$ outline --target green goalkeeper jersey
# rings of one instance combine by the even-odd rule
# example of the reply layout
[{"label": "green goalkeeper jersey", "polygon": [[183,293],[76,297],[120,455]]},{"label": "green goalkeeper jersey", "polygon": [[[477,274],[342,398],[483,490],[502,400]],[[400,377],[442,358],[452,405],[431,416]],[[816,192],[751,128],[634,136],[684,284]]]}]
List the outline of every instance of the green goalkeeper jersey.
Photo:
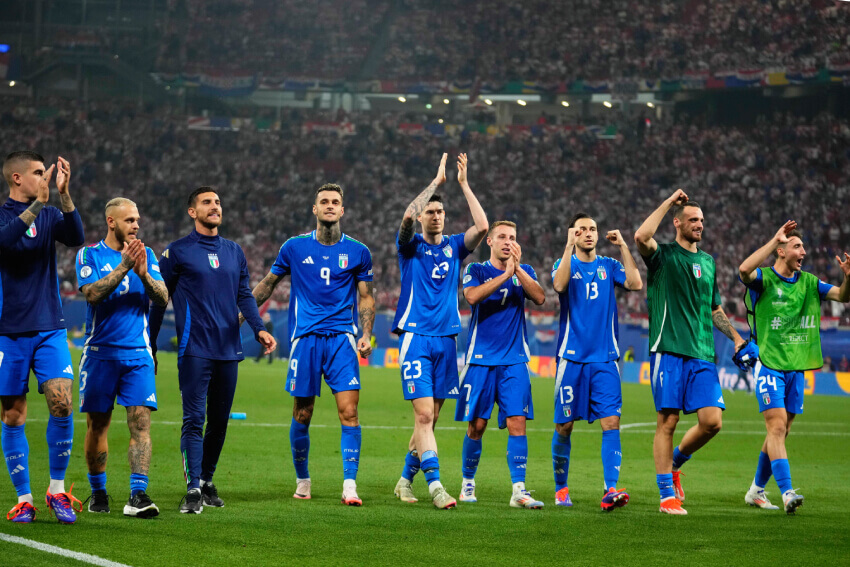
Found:
[{"label": "green goalkeeper jersey", "polygon": [[644,259],[648,272],[649,345],[651,353],[671,353],[713,362],[715,357],[712,315],[712,309],[722,303],[716,282],[715,263],[711,256],[701,250],[690,252],[675,242],[659,244],[654,253]]}]

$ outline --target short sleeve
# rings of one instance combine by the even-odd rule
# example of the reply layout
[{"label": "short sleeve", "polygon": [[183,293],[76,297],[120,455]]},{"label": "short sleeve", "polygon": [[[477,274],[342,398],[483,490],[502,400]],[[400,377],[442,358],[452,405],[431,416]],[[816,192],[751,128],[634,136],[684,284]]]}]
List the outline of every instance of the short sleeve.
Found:
[{"label": "short sleeve", "polygon": [[717,282],[716,271],[715,276],[713,284],[713,289],[712,306],[711,304],[712,309],[718,306],[722,306],[722,297],[720,294]]},{"label": "short sleeve", "polygon": [[561,259],[558,259],[553,266],[551,272],[551,276],[553,280],[554,280],[556,272],[560,266],[561,262]]},{"label": "short sleeve", "polygon": [[159,263],[152,249],[148,247],[147,252],[148,273],[155,281],[163,281],[160,269]]},{"label": "short sleeve", "polygon": [[414,234],[410,241],[401,246],[399,239],[399,232],[396,235],[396,246],[399,253],[400,254],[406,257],[414,256],[416,250],[418,234],[414,233]]},{"label": "short sleeve", "polygon": [[666,259],[667,253],[667,244],[658,244],[656,250],[648,256],[640,256],[642,257],[647,268],[652,271],[658,270],[663,264]]},{"label": "short sleeve", "polygon": [[270,271],[277,276],[284,276],[290,274],[289,247],[286,245],[291,241],[286,241],[281,247],[278,255]]},{"label": "short sleeve", "polygon": [[373,267],[371,253],[367,247],[363,246],[362,253],[362,259],[360,264],[360,268],[356,276],[357,281],[373,281]]},{"label": "short sleeve", "polygon": [[819,279],[817,285],[818,289],[818,293],[821,300],[824,300],[831,289],[836,286],[829,284]]},{"label": "short sleeve", "polygon": [[462,281],[463,288],[476,287],[482,284],[480,270],[480,265],[475,263],[470,263],[466,267]]},{"label": "short sleeve", "polygon": [[525,264],[521,264],[522,269],[535,281],[538,281],[538,279],[535,271],[531,265]]},{"label": "short sleeve", "polygon": [[78,289],[80,289],[85,285],[96,282],[101,277],[93,258],[94,255],[90,247],[84,247],[78,251],[75,265],[78,284]]},{"label": "short sleeve", "polygon": [[459,234],[455,234],[450,237],[450,244],[457,252],[459,259],[462,261],[471,254],[471,251],[466,248],[465,243],[465,236],[464,232]]},{"label": "short sleeve", "polygon": [[762,293],[764,289],[763,281],[763,273],[761,268],[756,268],[756,275],[755,279],[748,283],[743,282],[739,275],[738,279],[749,289],[758,293]]},{"label": "short sleeve", "polygon": [[617,260],[612,258],[609,263],[610,268],[615,286],[622,288],[625,288],[625,283],[627,279],[625,269],[622,263]]}]

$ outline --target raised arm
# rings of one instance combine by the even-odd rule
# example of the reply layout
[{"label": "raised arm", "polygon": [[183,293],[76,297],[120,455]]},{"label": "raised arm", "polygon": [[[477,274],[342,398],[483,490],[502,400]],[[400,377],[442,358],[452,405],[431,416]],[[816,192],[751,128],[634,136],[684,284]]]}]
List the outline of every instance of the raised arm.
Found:
[{"label": "raised arm", "polygon": [[742,281],[747,284],[755,280],[757,276],[757,270],[770,256],[780,244],[789,242],[787,234],[796,228],[797,222],[789,219],[766,244],[751,254],[739,267],[739,275]]},{"label": "raised arm", "polygon": [[466,232],[464,236],[464,244],[467,250],[472,251],[484,240],[489,228],[486,214],[469,186],[467,178],[467,154],[460,154],[457,161],[458,171],[458,180],[468,204],[471,213],[473,218],[473,225]]},{"label": "raised arm", "polygon": [[721,306],[717,305],[712,311],[712,320],[715,327],[731,340],[734,342],[736,352],[747,343],[733,327],[727,316]]},{"label": "raised arm", "polygon": [[688,201],[688,197],[681,188],[679,189],[667,199],[647,218],[636,232],[634,238],[641,256],[646,257],[651,256],[656,250],[658,245],[654,238],[654,235],[667,212],[675,205],[685,205]]},{"label": "raised arm", "polygon": [[626,278],[624,286],[627,290],[636,291],[642,289],[642,280],[636,263],[628,247],[619,230],[613,230],[606,233],[606,238],[613,244],[619,247],[621,253],[623,266],[625,270]]},{"label": "raised arm", "polygon": [[141,241],[134,241],[130,244],[124,243],[121,263],[107,275],[93,283],[82,286],[81,290],[87,302],[92,305],[97,305],[111,294],[123,280],[129,271],[133,269],[135,262],[133,254],[135,251],[135,243]]},{"label": "raised arm", "polygon": [[844,252],[845,261],[842,261],[840,257],[836,255],[836,258],[844,274],[844,278],[840,287],[836,286],[832,287],[826,295],[826,298],[832,301],[847,303],[850,299],[850,254]]},{"label": "raised arm", "polygon": [[568,238],[561,261],[553,277],[553,285],[556,292],[562,294],[566,292],[569,285],[571,275],[571,259],[575,249],[575,243],[581,228],[572,227],[568,229]]},{"label": "raised arm", "polygon": [[375,300],[373,294],[373,283],[369,281],[357,281],[357,287],[359,298],[359,321],[362,334],[357,344],[358,351],[361,357],[366,358],[372,353],[371,343],[371,339],[375,316]]},{"label": "raised arm", "polygon": [[443,153],[436,177],[432,182],[410,203],[405,211],[399,230],[399,245],[402,246],[408,243],[412,240],[414,233],[414,222],[427,205],[429,200],[439,186],[446,182],[446,177],[445,171],[447,158],[447,153]]},{"label": "raised arm", "polygon": [[81,217],[69,195],[69,182],[71,174],[69,162],[60,156],[56,165],[57,169],[56,181],[60,202],[60,208],[64,217],[57,223],[55,234],[58,241],[69,247],[81,246],[84,242],[85,235]]}]

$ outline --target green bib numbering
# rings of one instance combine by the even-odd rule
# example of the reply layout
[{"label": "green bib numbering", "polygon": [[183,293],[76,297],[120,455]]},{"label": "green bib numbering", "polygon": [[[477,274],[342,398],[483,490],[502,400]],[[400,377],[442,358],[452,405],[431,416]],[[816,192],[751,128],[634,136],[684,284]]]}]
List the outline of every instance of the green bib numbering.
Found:
[{"label": "green bib numbering", "polygon": [[753,306],[749,292],[745,296],[750,326],[754,329],[762,363],[769,368],[782,371],[801,371],[819,368],[823,366],[820,338],[820,297],[818,291],[818,278],[811,273],[801,272],[798,280],[794,283],[785,282],[771,269],[762,269],[763,290]]}]

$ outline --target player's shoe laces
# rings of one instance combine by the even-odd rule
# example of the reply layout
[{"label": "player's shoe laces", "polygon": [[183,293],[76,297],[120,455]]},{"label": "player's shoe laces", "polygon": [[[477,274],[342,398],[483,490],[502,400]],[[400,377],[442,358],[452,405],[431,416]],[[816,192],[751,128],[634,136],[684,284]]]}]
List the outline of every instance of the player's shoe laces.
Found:
[{"label": "player's shoe laces", "polygon": [[672,474],[674,490],[676,499],[680,500],[680,503],[685,501],[685,494],[681,484],[681,476],[686,476],[680,471],[673,471]]},{"label": "player's shoe laces", "polygon": [[307,478],[308,479],[296,479],[297,482],[295,494],[292,496],[297,499],[311,499],[311,479]]},{"label": "player's shoe laces", "polygon": [[20,502],[7,513],[7,520],[17,523],[29,523],[33,522],[36,516],[37,509],[33,505],[28,502]]},{"label": "player's shoe laces", "polygon": [[669,497],[662,500],[661,499],[659,512],[674,515],[687,515],[687,511],[682,506],[681,501],[674,497]]},{"label": "player's shoe laces", "polygon": [[203,484],[201,491],[203,498],[203,504],[207,506],[216,507],[224,507],[225,504],[223,500],[219,497],[216,486],[210,481]]},{"label": "player's shoe laces", "polygon": [[434,492],[432,496],[432,500],[435,507],[439,509],[449,509],[457,507],[457,501],[447,493],[444,487],[439,487]]},{"label": "player's shoe laces", "polygon": [[104,491],[100,491],[96,492],[93,492],[82,504],[87,505],[87,511],[94,513],[110,513],[110,503],[111,497]]},{"label": "player's shoe laces", "polygon": [[625,490],[619,490],[612,487],[605,494],[601,502],[601,509],[607,512],[617,508],[625,506],[629,502],[630,496]]},{"label": "player's shoe laces", "polygon": [[414,503],[418,501],[413,492],[411,482],[404,478],[400,478],[394,490],[394,495],[403,502],[410,503]]},{"label": "player's shoe laces", "polygon": [[123,512],[125,516],[141,518],[146,519],[156,517],[159,513],[158,507],[154,504],[149,496],[143,490],[131,496],[128,502],[124,507]]},{"label": "player's shoe laces", "polygon": [[778,506],[772,504],[767,497],[765,490],[755,487],[751,487],[745,495],[745,501],[748,505],[770,510],[779,510]]},{"label": "player's shoe laces", "polygon": [[792,490],[787,491],[782,495],[784,507],[786,514],[794,514],[798,507],[802,506],[804,499],[803,495],[798,495],[793,488]]},{"label": "player's shoe laces", "polygon": [[179,509],[180,513],[187,514],[200,514],[203,510],[203,497],[200,488],[194,488],[189,490],[185,496],[181,500],[181,504]]},{"label": "player's shoe laces", "polygon": [[461,491],[459,497],[460,502],[474,503],[478,501],[475,494],[475,484],[474,480],[472,481],[463,482]]},{"label": "player's shoe laces", "polygon": [[342,503],[349,506],[362,506],[362,501],[359,497],[356,490],[356,485],[352,484],[344,486],[343,489],[341,500]]},{"label": "player's shoe laces", "polygon": [[556,492],[556,498],[555,502],[557,506],[564,506],[569,507],[573,506],[569,493],[569,487],[564,487]]},{"label": "player's shoe laces", "polygon": [[543,508],[544,504],[542,501],[539,501],[532,497],[529,491],[524,489],[514,491],[510,500],[510,506],[515,508],[538,509]]},{"label": "player's shoe laces", "polygon": [[82,503],[72,495],[73,485],[67,492],[52,494],[48,491],[45,499],[48,507],[60,523],[71,524],[75,522],[77,518],[75,511],[82,512]]}]

